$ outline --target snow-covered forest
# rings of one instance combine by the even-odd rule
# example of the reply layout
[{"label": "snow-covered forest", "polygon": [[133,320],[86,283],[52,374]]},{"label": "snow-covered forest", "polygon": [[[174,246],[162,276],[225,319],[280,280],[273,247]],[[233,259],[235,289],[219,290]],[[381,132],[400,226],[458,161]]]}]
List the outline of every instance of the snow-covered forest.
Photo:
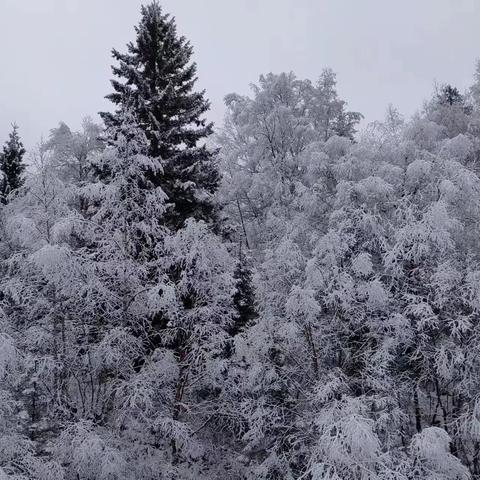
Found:
[{"label": "snow-covered forest", "polygon": [[335,72],[326,67],[315,80],[302,80],[293,73],[263,74],[247,96],[231,93],[225,98],[226,120],[215,128],[206,120],[210,102],[198,87],[192,45],[177,32],[175,21],[155,2],[144,6],[130,44],[113,52],[112,111],[102,113],[102,125],[87,118],[77,132],[61,121],[35,149],[26,153],[16,124],[0,153],[0,480],[480,480],[480,65],[468,91],[440,83],[410,120],[390,105],[383,120],[360,127],[361,113],[351,111],[337,93]]}]

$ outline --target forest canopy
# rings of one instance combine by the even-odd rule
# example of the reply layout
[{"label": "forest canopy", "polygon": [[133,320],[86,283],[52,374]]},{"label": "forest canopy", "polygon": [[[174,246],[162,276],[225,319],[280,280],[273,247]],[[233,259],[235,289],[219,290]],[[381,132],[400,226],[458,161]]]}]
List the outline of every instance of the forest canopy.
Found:
[{"label": "forest canopy", "polygon": [[102,113],[103,125],[86,118],[77,132],[61,121],[37,148],[27,153],[21,141],[21,126],[13,125],[0,154],[0,480],[480,480],[480,64],[467,92],[448,84],[439,85],[410,120],[388,105],[384,120],[359,127],[363,117],[338,96],[335,72],[320,66],[318,79],[300,79],[292,72],[262,74],[246,96],[232,93],[225,97],[226,120],[215,128],[208,120],[209,101],[198,87],[191,43],[177,32],[176,21],[155,1],[142,7],[133,39],[125,49],[113,50],[111,111]]}]

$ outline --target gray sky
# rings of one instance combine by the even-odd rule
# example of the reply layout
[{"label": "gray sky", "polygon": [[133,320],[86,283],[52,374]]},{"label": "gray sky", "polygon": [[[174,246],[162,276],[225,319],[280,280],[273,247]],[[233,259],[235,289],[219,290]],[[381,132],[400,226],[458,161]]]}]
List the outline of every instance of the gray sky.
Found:
[{"label": "gray sky", "polygon": [[[433,82],[450,82],[463,90],[470,85],[476,59],[480,56],[480,0],[162,0],[164,10],[176,16],[178,28],[193,44],[200,78],[199,82],[212,102],[211,118],[219,125],[223,117],[223,96],[229,92],[248,93],[250,84],[262,73],[294,70],[298,77],[316,79],[325,65],[338,73],[338,86],[341,97],[347,100],[351,109],[362,112],[368,121],[381,119],[388,103],[392,103],[407,115],[412,114],[431,93]],[[138,22],[141,0],[0,0],[0,144],[7,137],[12,121],[17,122],[27,147],[31,147],[61,120],[76,129],[85,115],[96,117],[96,112],[109,107],[103,96],[110,91],[110,51],[113,46],[124,51],[126,42],[134,39],[133,25]]]}]

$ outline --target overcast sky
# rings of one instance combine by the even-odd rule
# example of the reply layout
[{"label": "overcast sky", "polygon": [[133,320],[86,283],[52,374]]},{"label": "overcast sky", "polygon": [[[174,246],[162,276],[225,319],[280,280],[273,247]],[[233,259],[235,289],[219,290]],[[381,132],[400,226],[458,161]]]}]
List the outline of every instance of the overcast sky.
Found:
[{"label": "overcast sky", "polygon": [[[223,98],[228,92],[248,93],[250,83],[255,82],[260,74],[293,70],[298,77],[315,79],[326,65],[338,73],[338,86],[341,97],[347,100],[351,109],[362,112],[368,121],[382,118],[387,104],[392,103],[407,115],[412,114],[431,93],[434,81],[451,83],[463,90],[470,85],[476,59],[480,56],[480,0],[163,0],[164,11],[174,14],[180,32],[189,38],[194,47],[201,87],[206,89],[212,104],[211,117],[219,126],[224,114]],[[79,128],[82,117],[90,115],[96,118],[97,111],[108,108],[108,104],[103,98],[110,90],[109,82],[112,46],[123,51],[126,43],[134,38],[133,26],[138,22],[141,0],[0,0],[0,143],[4,142],[13,121],[18,123],[26,145],[31,147],[61,119],[74,128]]]}]

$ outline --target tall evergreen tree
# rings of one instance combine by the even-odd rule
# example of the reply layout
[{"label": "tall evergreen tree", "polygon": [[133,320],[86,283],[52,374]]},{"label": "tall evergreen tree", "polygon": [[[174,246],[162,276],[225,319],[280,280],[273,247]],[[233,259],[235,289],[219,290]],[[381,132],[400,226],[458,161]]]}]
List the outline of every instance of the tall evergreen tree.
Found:
[{"label": "tall evergreen tree", "polygon": [[197,92],[193,90],[196,80],[196,64],[191,62],[192,46],[183,36],[178,36],[174,19],[163,13],[159,4],[155,1],[141,9],[142,18],[136,29],[136,41],[127,45],[127,53],[123,54],[114,49],[113,56],[119,65],[111,67],[116,78],[112,82],[114,92],[106,96],[119,108],[113,113],[101,112],[102,117],[108,127],[118,126],[121,116],[121,107],[127,104],[133,105],[140,127],[145,133],[149,143],[149,156],[162,158],[163,172],[150,172],[151,179],[167,193],[171,207],[166,217],[167,223],[175,229],[179,228],[187,218],[192,217],[211,223],[215,216],[215,210],[211,198],[217,188],[220,177],[214,160],[215,153],[207,149],[204,141],[212,132],[212,123],[208,123],[202,116],[209,108],[209,103],[204,97],[204,91]]},{"label": "tall evergreen tree", "polygon": [[[208,424],[221,417],[216,409],[225,360],[221,355],[229,339],[228,329],[234,318],[235,263],[222,241],[211,229],[217,225],[213,196],[221,179],[215,163],[215,152],[206,149],[205,140],[212,132],[212,124],[201,118],[210,106],[203,92],[195,92],[196,65],[190,62],[192,50],[185,38],[177,36],[174,20],[163,14],[158,2],[142,7],[142,18],[136,30],[136,43],[129,43],[126,55],[113,50],[113,56],[120,64],[112,69],[116,77],[112,84],[115,91],[107,97],[117,106],[116,112],[101,114],[108,128],[110,143],[125,148],[129,148],[131,140],[127,132],[140,130],[147,147],[142,153],[141,172],[135,173],[129,165],[135,158],[124,157],[116,181],[123,186],[122,203],[130,196],[129,189],[140,199],[147,192],[157,192],[161,197],[152,204],[167,207],[158,212],[146,209],[146,201],[119,213],[114,225],[129,219],[135,210],[133,229],[128,230],[132,263],[145,273],[143,281],[156,285],[149,293],[148,305],[153,309],[135,327],[134,337],[140,339],[145,350],[135,365],[139,379],[156,358],[165,357],[169,363],[160,365],[160,371],[172,371],[167,383],[155,396],[160,402],[148,416],[147,429],[152,430],[157,454],[165,455],[165,466],[172,474],[162,474],[162,478],[212,478],[206,470],[219,463],[219,452]],[[116,173],[113,160],[105,157],[105,163],[96,165],[105,191],[109,192]],[[125,110],[132,112],[126,135],[121,133]],[[205,436],[201,461],[193,460],[198,457],[197,437]],[[136,378],[124,388],[129,392],[137,392]],[[152,426],[151,415],[158,417],[159,430]],[[191,468],[193,461],[195,472],[187,475],[182,471]],[[130,181],[121,180],[134,172],[136,176]],[[146,230],[144,224],[156,226]],[[153,256],[141,255],[149,251]]]},{"label": "tall evergreen tree", "polygon": [[0,199],[3,204],[8,202],[7,198],[10,193],[22,186],[24,180],[22,175],[26,167],[22,160],[25,153],[25,149],[20,139],[18,132],[18,126],[13,123],[13,128],[3,148],[3,151],[0,155],[0,169],[3,175],[0,185]]}]

